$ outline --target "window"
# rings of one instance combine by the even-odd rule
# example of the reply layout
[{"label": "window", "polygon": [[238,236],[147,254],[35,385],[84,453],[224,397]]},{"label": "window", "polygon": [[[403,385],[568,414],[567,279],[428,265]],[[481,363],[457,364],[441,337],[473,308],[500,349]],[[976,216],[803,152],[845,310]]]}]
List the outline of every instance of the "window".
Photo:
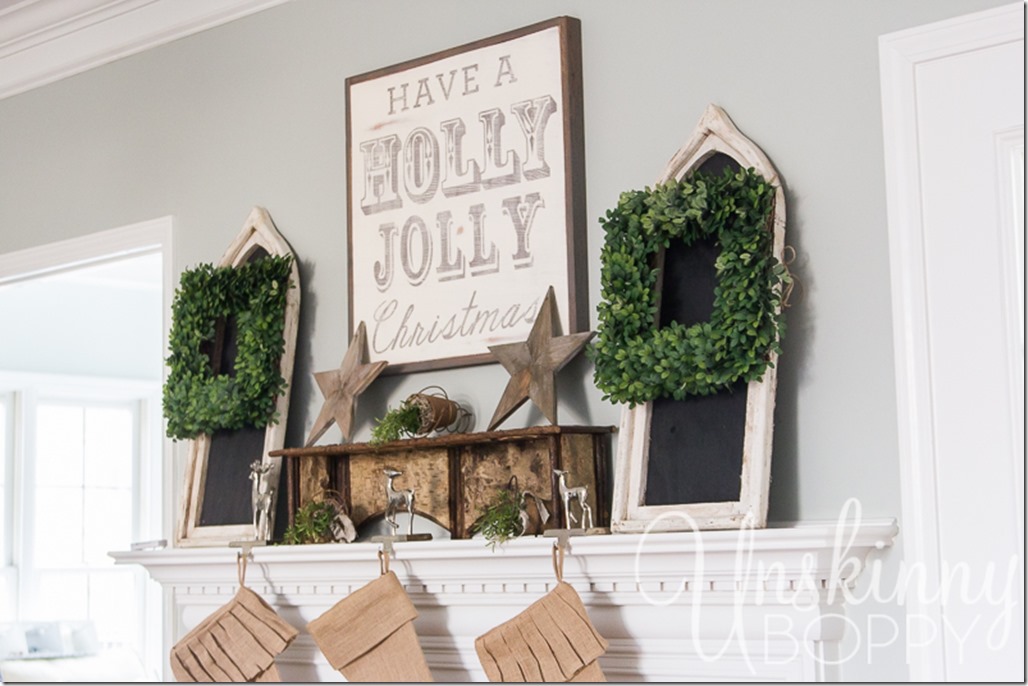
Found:
[{"label": "window", "polygon": [[[116,566],[107,552],[128,549],[133,541],[159,536],[159,518],[152,512],[152,470],[147,467],[160,458],[160,448],[147,428],[159,399],[159,386],[151,382],[0,374],[0,386],[12,391],[0,394],[0,495],[3,499],[2,547],[9,552],[0,568],[0,622],[93,621],[100,644],[130,646],[140,657],[152,653],[152,640],[159,625],[146,618],[153,614],[147,598],[153,589],[142,568]],[[10,502],[16,495],[18,508],[12,508]]]},{"label": "window", "polygon": [[136,403],[102,404],[65,400],[34,403],[34,457],[26,466],[29,490],[26,506],[33,516],[24,523],[27,544],[21,570],[19,616],[34,621],[92,619],[101,643],[130,645],[142,653],[137,623],[132,621],[140,615],[142,592],[138,570],[116,567],[106,553],[111,550],[126,550],[138,535],[132,497],[137,489],[139,414]]}]

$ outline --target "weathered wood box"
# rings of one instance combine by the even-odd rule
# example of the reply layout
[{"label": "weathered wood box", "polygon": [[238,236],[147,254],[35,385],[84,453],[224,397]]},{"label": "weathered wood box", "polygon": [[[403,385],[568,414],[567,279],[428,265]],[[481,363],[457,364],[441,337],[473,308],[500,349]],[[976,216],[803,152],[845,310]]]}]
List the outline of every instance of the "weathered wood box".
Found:
[{"label": "weathered wood box", "polygon": [[596,527],[610,525],[610,486],[608,476],[611,427],[547,426],[521,429],[409,439],[373,446],[364,442],[277,450],[269,454],[285,458],[287,508],[291,525],[298,508],[330,491],[336,491],[347,504],[355,527],[384,514],[385,500],[383,468],[390,467],[404,472],[396,481],[397,487],[416,489],[416,513],[432,520],[450,531],[452,538],[469,538],[471,526],[504,485],[515,475],[521,489],[532,492],[546,503],[552,517],[547,527],[563,527],[565,523],[554,469],[567,470],[571,486],[586,485]]}]

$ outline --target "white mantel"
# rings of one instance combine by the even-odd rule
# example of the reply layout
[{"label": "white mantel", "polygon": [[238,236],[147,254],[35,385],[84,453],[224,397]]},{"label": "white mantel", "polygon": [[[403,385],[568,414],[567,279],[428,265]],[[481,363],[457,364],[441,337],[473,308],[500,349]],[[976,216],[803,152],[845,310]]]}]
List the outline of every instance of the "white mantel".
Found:
[{"label": "white mantel", "polygon": [[[611,644],[600,664],[611,681],[654,680],[830,680],[838,676],[830,666],[844,631],[842,587],[852,586],[870,551],[891,545],[898,531],[895,519],[855,523],[784,526],[760,530],[608,535],[572,538],[563,576],[579,592],[597,629]],[[440,681],[486,680],[474,650],[474,638],[513,616],[550,589],[555,580],[552,559],[553,539],[529,538],[510,542],[492,552],[479,540],[398,543],[392,566],[420,613],[415,625],[433,675]],[[378,543],[257,547],[247,573],[247,585],[271,603],[302,634],[277,661],[284,681],[343,680],[326,662],[305,631],[306,623],[379,574]],[[164,589],[170,616],[166,621],[165,654],[176,640],[234,595],[237,585],[236,550],[225,547],[112,553],[119,564],[141,564]]]}]

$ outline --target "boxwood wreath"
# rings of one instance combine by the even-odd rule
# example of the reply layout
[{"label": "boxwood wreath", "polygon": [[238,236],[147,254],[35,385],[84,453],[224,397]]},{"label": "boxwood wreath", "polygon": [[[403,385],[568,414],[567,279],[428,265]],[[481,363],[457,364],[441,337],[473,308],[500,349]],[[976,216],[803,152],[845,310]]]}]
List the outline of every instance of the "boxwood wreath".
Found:
[{"label": "boxwood wreath", "polygon": [[[163,409],[167,424],[167,436],[176,439],[187,439],[224,429],[235,430],[248,426],[262,428],[279,419],[274,410],[276,399],[287,387],[278,366],[285,347],[283,327],[292,256],[269,256],[238,267],[215,267],[205,263],[183,273],[172,306],[173,321],[169,339],[170,356],[165,361],[171,368],[163,389]],[[202,349],[203,344],[215,341],[218,320],[236,316],[238,335],[238,350],[233,362],[234,374],[214,374],[209,356]]]},{"label": "boxwood wreath", "polygon": [[[597,340],[588,351],[595,365],[594,380],[606,399],[632,406],[659,398],[681,399],[688,395],[710,395],[740,381],[760,380],[770,363],[770,353],[781,353],[779,341],[784,332],[781,289],[791,280],[786,268],[774,257],[771,223],[775,189],[752,168],[735,172],[729,169],[722,176],[697,173],[682,181],[673,180],[646,190],[622,192],[617,206],[600,219],[606,235],[601,255],[601,298]],[[687,327],[677,322],[658,328],[658,271],[653,265],[655,256],[673,240],[683,240],[687,246],[713,235],[721,251],[715,263],[718,283],[715,289],[711,319]]]}]

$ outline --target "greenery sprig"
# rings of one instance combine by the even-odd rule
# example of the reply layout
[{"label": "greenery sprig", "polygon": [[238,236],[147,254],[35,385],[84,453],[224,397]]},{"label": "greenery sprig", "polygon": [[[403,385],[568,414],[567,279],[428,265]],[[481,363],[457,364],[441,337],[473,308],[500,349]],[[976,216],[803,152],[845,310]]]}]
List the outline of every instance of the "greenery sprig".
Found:
[{"label": "greenery sprig", "polygon": [[[169,338],[170,356],[165,360],[170,369],[163,391],[163,409],[169,437],[176,439],[194,438],[200,434],[211,434],[220,429],[234,430],[247,426],[260,428],[277,421],[275,402],[287,385],[280,372],[279,363],[285,344],[283,334],[287,290],[290,286],[292,256],[270,256],[238,267],[215,267],[205,263],[183,273],[172,306],[173,323]],[[235,316],[238,332],[238,350],[233,362],[234,373],[215,373],[204,345],[214,342],[219,322]]]},{"label": "greenery sprig", "polygon": [[402,402],[398,407],[389,409],[383,417],[372,427],[371,436],[369,443],[373,445],[377,445],[416,435],[422,423],[421,408],[408,400]]},{"label": "greenery sprig", "polygon": [[293,523],[284,532],[283,543],[290,545],[296,545],[332,542],[333,538],[331,528],[332,522],[338,512],[336,505],[329,501],[311,501],[296,510]]},{"label": "greenery sprig", "polygon": [[495,497],[476,520],[470,529],[471,533],[480,533],[487,539],[489,547],[495,550],[495,546],[516,538],[523,533],[523,527],[520,505],[522,494],[517,487],[516,477],[513,477],[510,484],[498,489]]},{"label": "greenery sprig", "polygon": [[[588,352],[595,365],[594,380],[606,399],[632,405],[666,397],[681,399],[688,395],[710,395],[738,381],[760,380],[770,363],[770,354],[781,352],[779,341],[784,332],[781,289],[791,279],[786,269],[774,256],[771,223],[775,188],[752,169],[735,172],[729,169],[721,176],[697,173],[682,181],[673,180],[656,187],[622,193],[617,206],[600,219],[606,234],[601,256],[601,298],[597,339]],[[681,239],[687,246],[710,235],[716,238],[721,252],[715,263],[717,278],[711,319],[687,327],[677,322],[658,328],[658,271],[652,263],[660,250]]]}]

